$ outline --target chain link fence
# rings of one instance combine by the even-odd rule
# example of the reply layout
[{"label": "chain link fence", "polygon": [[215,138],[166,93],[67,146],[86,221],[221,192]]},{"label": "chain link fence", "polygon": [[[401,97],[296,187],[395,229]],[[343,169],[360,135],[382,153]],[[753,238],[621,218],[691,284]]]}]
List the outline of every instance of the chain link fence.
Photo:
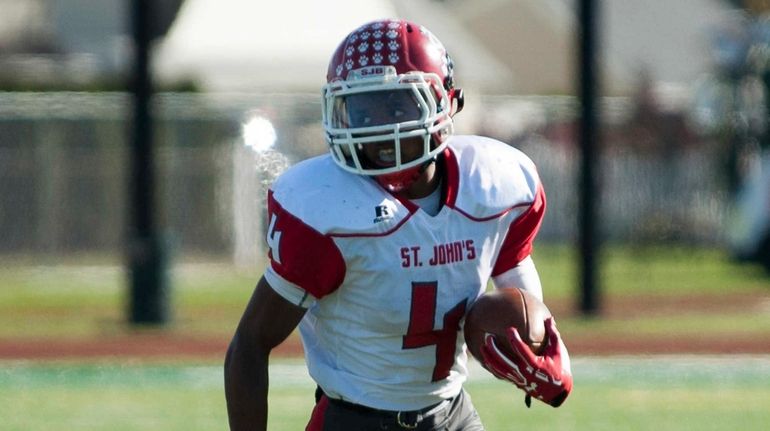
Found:
[{"label": "chain link fence", "polygon": [[[275,175],[293,162],[326,152],[320,121],[320,96],[312,94],[258,95],[158,94],[152,103],[157,123],[160,223],[171,239],[176,256],[230,259],[246,266],[264,258],[264,190]],[[128,199],[128,122],[130,96],[122,93],[0,93],[0,256],[58,259],[74,254],[120,257],[123,253]],[[637,244],[660,243],[723,246],[723,226],[729,211],[729,198],[724,179],[723,150],[719,140],[697,133],[685,113],[644,108],[635,100],[618,98],[603,100],[604,130],[601,174],[601,234],[606,241]],[[457,119],[457,132],[483,134],[501,139],[525,151],[537,164],[547,192],[549,208],[540,236],[541,241],[573,242],[576,236],[578,147],[576,143],[577,103],[570,97],[481,97],[471,101]],[[244,145],[243,126],[253,117],[268,119],[275,131],[275,149],[261,154]]]}]

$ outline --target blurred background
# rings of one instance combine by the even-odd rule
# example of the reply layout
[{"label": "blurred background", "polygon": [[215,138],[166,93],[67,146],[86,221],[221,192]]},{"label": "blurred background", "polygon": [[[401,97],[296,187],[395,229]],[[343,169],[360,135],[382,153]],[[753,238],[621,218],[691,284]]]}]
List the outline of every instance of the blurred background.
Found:
[{"label": "blurred background", "polygon": [[[236,154],[243,143],[243,125],[258,115],[275,129],[275,147],[293,161],[326,151],[319,122],[320,92],[329,55],[343,36],[364,21],[383,16],[403,16],[428,26],[447,46],[456,59],[458,80],[469,96],[467,109],[456,121],[461,133],[488,134],[523,149],[535,159],[548,187],[551,207],[540,240],[566,242],[575,237],[576,83],[575,3],[567,0],[527,1],[447,1],[276,2],[268,8],[251,1],[162,0],[154,2],[152,64],[158,95],[154,98],[163,224],[171,238],[177,260],[188,256],[231,257],[244,266],[262,258],[262,251],[240,249],[239,237],[257,247],[259,242],[241,231],[239,216],[257,219],[257,214],[236,214],[239,187],[254,186],[239,183]],[[736,204],[761,172],[762,156],[769,144],[765,97],[770,83],[770,25],[762,16],[736,8],[742,1],[688,0],[676,2],[611,1],[603,5],[599,32],[602,78],[602,233],[607,240],[633,243],[664,241],[735,249],[743,257],[757,253],[761,235],[767,236],[768,193],[765,181],[761,220],[736,221],[745,211]],[[129,25],[130,2],[119,0],[0,0],[0,136],[1,163],[0,254],[53,262],[72,253],[120,257],[127,221],[127,119],[131,100],[125,90],[132,68],[132,42]]]},{"label": "blurred background", "polygon": [[[150,102],[155,180],[152,213],[164,273],[210,264],[229,274],[245,274],[247,292],[265,264],[263,232],[264,191],[275,176],[294,162],[326,151],[320,124],[320,88],[324,83],[327,60],[341,38],[362,23],[379,17],[400,16],[426,25],[446,44],[457,65],[457,83],[467,91],[466,109],[456,118],[458,132],[493,136],[523,150],[535,160],[548,192],[550,208],[538,240],[545,250],[572,250],[578,239],[580,105],[578,99],[578,2],[571,0],[410,0],[252,2],[245,0],[156,0],[147,21],[152,96]],[[708,251],[726,265],[746,262],[750,271],[770,267],[770,22],[765,15],[769,2],[745,0],[613,1],[600,3],[597,25],[598,107],[596,236],[608,250],[658,250],[634,255],[637,261],[662,250]],[[0,0],[0,229],[0,261],[7,271],[0,289],[10,289],[13,277],[30,279],[28,272],[14,273],[12,268],[36,271],[87,266],[112,267],[121,293],[131,286],[132,235],[132,117],[136,103],[131,91],[137,47],[131,25],[133,2],[122,0]],[[575,309],[579,282],[561,279],[568,287],[565,309]],[[166,288],[172,311],[177,305],[172,279]],[[600,289],[604,261],[598,259]]]},{"label": "blurred background", "polygon": [[[344,36],[368,20],[399,16],[425,25],[444,43],[455,60],[458,85],[466,91],[466,108],[456,118],[457,132],[493,136],[525,151],[536,163],[547,192],[549,208],[534,251],[546,298],[572,353],[576,390],[562,409],[525,409],[511,389],[476,367],[468,384],[488,428],[591,430],[764,429],[770,418],[770,114],[770,0],[282,0],[0,0],[0,416],[3,430],[165,430],[223,429],[226,421],[221,372],[224,353],[254,285],[267,263],[264,236],[265,191],[274,178],[294,162],[326,152],[321,125],[321,91],[330,55]],[[301,362],[301,345],[294,334],[271,356],[271,430],[302,429],[312,406],[312,385]],[[591,57],[584,56],[587,27],[596,38]],[[586,58],[597,66],[587,87]],[[595,5],[593,20],[586,18],[586,4]],[[585,140],[590,118],[597,120]]]}]

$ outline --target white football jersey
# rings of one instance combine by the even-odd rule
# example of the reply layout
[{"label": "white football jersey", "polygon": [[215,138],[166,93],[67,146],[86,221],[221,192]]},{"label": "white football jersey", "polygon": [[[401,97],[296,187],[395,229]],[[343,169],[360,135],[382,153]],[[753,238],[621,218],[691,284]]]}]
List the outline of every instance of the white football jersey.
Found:
[{"label": "white football jersey", "polygon": [[528,256],[545,210],[545,197],[533,163],[523,153],[501,142],[477,136],[453,136],[444,152],[445,176],[441,210],[432,217],[410,201],[394,197],[372,179],[342,171],[329,156],[316,157],[297,164],[280,177],[269,192],[269,226],[267,236],[271,263],[264,277],[281,296],[308,309],[299,327],[310,374],[329,396],[380,409],[411,410],[424,407],[458,394],[467,374],[467,360],[461,328],[466,311],[478,295],[485,290],[489,278],[506,272]]}]

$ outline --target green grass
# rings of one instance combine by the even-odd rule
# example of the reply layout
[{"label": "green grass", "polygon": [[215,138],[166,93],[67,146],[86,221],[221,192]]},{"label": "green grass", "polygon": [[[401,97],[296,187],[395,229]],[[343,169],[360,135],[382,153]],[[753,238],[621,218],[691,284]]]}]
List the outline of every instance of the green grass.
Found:
[{"label": "green grass", "polygon": [[[575,389],[565,405],[557,409],[535,402],[530,410],[524,406],[522,393],[509,385],[493,379],[477,366],[472,367],[472,378],[467,387],[488,431],[523,430],[683,430],[761,430],[770,422],[770,357],[723,357],[579,358],[574,362]],[[227,429],[221,365],[63,364],[0,363],[0,415],[3,419],[2,429],[9,431],[39,431],[55,429],[142,431],[155,430],[212,430]],[[304,429],[313,404],[313,386],[300,360],[275,361],[271,368],[270,430],[287,431]]]},{"label": "green grass", "polygon": [[[529,411],[523,407],[519,394],[514,393],[514,406],[510,405],[510,396],[503,395],[506,385],[497,381],[480,383],[472,382],[468,385],[488,430],[528,429],[539,430],[681,430],[686,429],[709,430],[763,430],[770,416],[767,406],[770,402],[770,389],[769,358],[734,357],[730,358],[663,357],[609,359],[583,358],[574,364],[575,390],[566,403],[558,410],[537,403]],[[527,424],[518,429],[520,420]]]},{"label": "green grass", "polygon": [[758,314],[734,312],[736,313],[711,314],[707,313],[684,313],[677,315],[667,315],[656,318],[643,316],[635,318],[623,319],[599,319],[593,320],[569,319],[570,332],[599,330],[608,335],[626,336],[630,334],[651,336],[676,334],[683,335],[704,335],[704,331],[708,329],[708,335],[732,335],[739,333],[746,335],[751,334],[765,334],[770,333],[770,312]]},{"label": "green grass", "polygon": [[[33,337],[82,338],[122,333],[129,329],[126,323],[126,292],[127,276],[124,269],[116,263],[105,260],[82,258],[55,265],[8,261],[0,262],[0,339]],[[739,296],[743,293],[770,292],[770,278],[761,268],[733,263],[723,251],[715,250],[652,247],[642,248],[609,246],[603,249],[599,283],[604,297],[636,295],[677,296],[723,294],[727,292]],[[262,268],[246,271],[236,270],[226,263],[198,263],[178,263],[170,269],[172,312],[172,324],[164,330],[200,336],[230,337]],[[572,328],[583,331],[603,330],[620,334],[629,332],[653,335],[670,331],[673,326],[684,333],[697,333],[705,330],[727,332],[737,330],[770,333],[770,315],[742,314],[734,310],[723,314],[688,314],[665,316],[647,316],[596,320],[560,319],[561,326],[570,332]],[[546,303],[576,304],[578,274],[574,248],[539,243],[533,254],[543,282]]]},{"label": "green grass", "polygon": [[[89,265],[25,265],[0,265],[0,338],[14,338],[52,336],[70,338],[91,336],[125,330],[127,275],[122,267],[111,264]],[[222,334],[232,330],[249,297],[258,277],[257,271],[238,271],[225,264],[198,264],[180,264],[170,270],[173,325],[170,330],[208,334]]]},{"label": "green grass", "polygon": [[65,430],[195,430],[223,429],[224,402],[219,380],[214,378],[213,370],[208,368],[203,372],[191,367],[165,367],[77,365],[39,366],[14,365],[3,369],[0,373],[0,415],[3,419],[2,429],[10,431],[58,429]]},{"label": "green grass", "polygon": [[[639,247],[605,246],[597,262],[600,264],[598,281],[603,294],[610,295],[641,294],[702,294],[763,289],[770,291],[770,275],[759,266],[743,265],[733,262],[724,251],[713,249],[670,247]],[[573,247],[553,245],[536,245],[533,255],[541,277],[546,295],[553,298],[573,297],[577,293],[578,276],[577,253]]]},{"label": "green grass", "polygon": [[[531,410],[524,407],[522,394],[512,387],[487,377],[477,369],[467,386],[489,430],[681,430],[765,429],[770,417],[770,357],[679,358],[656,356],[638,359],[576,357],[574,367],[576,388],[566,405],[557,410],[536,403]],[[221,364],[147,364],[135,359],[125,360],[113,359],[109,362],[0,362],[0,427],[3,431],[64,429],[89,430],[226,430]],[[75,259],[60,265],[0,261],[0,339],[47,338],[102,338],[130,330],[125,322],[125,272],[115,261]],[[602,254],[600,280],[604,296],[613,298],[650,295],[660,299],[703,295],[770,295],[770,279],[760,268],[732,263],[720,250],[607,247]],[[175,265],[171,271],[173,322],[165,331],[197,336],[230,337],[262,268],[239,272],[228,265],[196,262]],[[601,333],[625,337],[640,335],[693,335],[736,332],[746,335],[770,334],[770,312],[760,307],[748,314],[734,309],[724,312],[654,313],[599,319],[582,319],[576,316],[558,320],[564,335]],[[272,366],[270,430],[303,430],[313,403],[313,387],[301,362],[282,360]],[[577,268],[572,248],[538,244],[534,255],[544,286],[547,301],[572,303],[576,295]]]}]

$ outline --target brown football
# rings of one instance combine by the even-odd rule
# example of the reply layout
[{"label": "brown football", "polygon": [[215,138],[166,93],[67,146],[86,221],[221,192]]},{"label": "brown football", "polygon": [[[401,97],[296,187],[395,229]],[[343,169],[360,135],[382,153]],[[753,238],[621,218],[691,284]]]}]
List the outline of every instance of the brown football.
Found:
[{"label": "brown football", "polygon": [[516,327],[523,340],[535,354],[541,354],[546,344],[544,340],[545,334],[544,321],[552,315],[545,304],[529,292],[516,288],[505,288],[489,291],[479,296],[472,305],[465,318],[464,333],[465,341],[471,354],[479,361],[483,360],[480,349],[483,344],[485,332],[496,335],[497,346],[506,354],[514,355],[507,341],[505,332],[508,327]]}]

